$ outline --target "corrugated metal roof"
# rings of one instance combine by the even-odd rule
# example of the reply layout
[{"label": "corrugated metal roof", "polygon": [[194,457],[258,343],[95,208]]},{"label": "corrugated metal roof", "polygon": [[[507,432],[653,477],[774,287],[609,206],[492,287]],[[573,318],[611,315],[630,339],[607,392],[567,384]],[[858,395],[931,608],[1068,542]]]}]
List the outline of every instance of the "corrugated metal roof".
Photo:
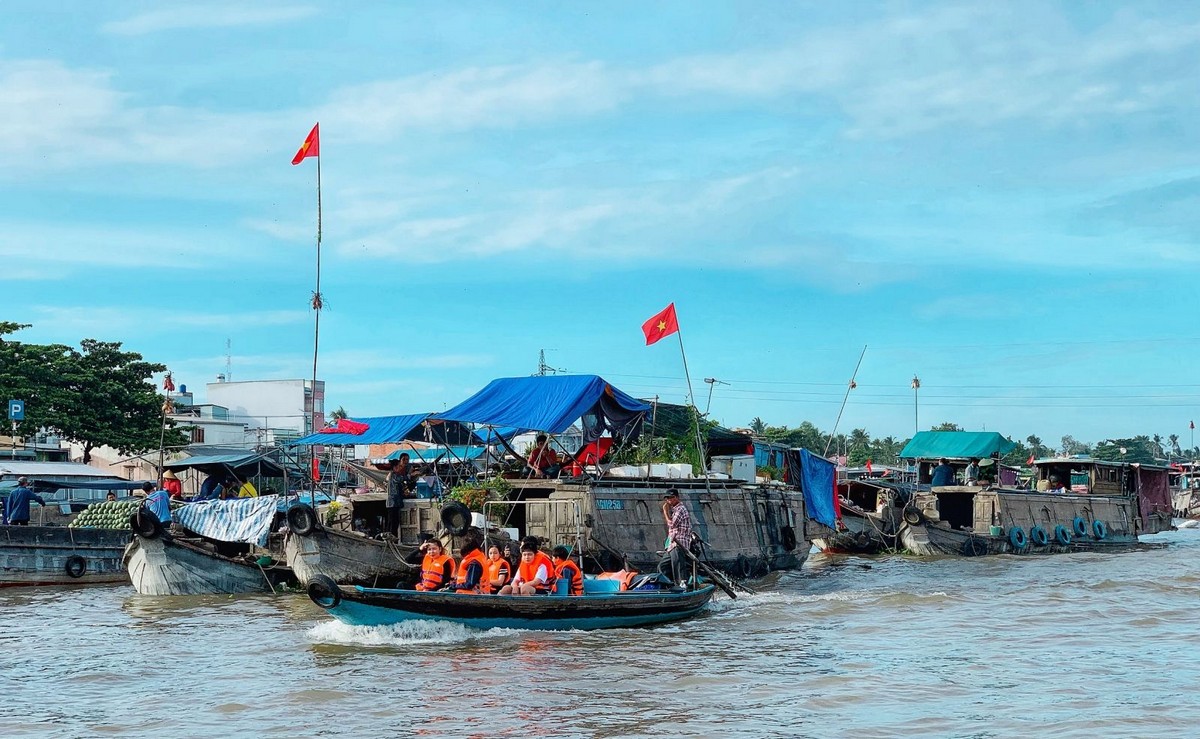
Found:
[{"label": "corrugated metal roof", "polygon": [[119,475],[80,463],[66,462],[48,462],[14,461],[0,459],[0,477],[21,476],[44,478],[51,477],[81,477],[104,478],[119,478]]}]

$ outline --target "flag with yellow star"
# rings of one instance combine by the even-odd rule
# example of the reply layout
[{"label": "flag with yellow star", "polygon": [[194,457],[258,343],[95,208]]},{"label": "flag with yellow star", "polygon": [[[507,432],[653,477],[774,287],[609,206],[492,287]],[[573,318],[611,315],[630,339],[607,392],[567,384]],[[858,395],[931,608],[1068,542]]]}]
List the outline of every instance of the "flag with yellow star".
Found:
[{"label": "flag with yellow star", "polygon": [[646,340],[646,345],[651,345],[667,336],[678,332],[679,326],[676,315],[674,303],[671,303],[662,311],[643,323],[642,327]]},{"label": "flag with yellow star", "polygon": [[312,157],[319,156],[319,123],[317,123],[310,132],[292,160],[292,165],[297,165],[307,157]]}]

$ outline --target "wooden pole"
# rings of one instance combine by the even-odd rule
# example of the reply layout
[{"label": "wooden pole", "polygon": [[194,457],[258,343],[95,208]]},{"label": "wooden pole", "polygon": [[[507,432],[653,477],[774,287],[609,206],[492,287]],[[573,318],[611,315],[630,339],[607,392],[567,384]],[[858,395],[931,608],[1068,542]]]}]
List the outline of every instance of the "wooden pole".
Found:
[{"label": "wooden pole", "polygon": [[[323,304],[323,298],[321,294],[320,281],[322,229],[321,164],[321,157],[318,152],[316,169],[317,197],[316,267],[316,284],[312,302],[315,313],[314,330],[314,348],[311,395],[312,402],[309,433],[315,433],[317,429],[317,383],[319,340],[319,321]],[[306,477],[310,478],[312,492],[310,497],[313,510],[317,511],[316,495],[319,479],[312,479],[317,468],[317,459],[314,445],[310,445],[310,465]]]}]

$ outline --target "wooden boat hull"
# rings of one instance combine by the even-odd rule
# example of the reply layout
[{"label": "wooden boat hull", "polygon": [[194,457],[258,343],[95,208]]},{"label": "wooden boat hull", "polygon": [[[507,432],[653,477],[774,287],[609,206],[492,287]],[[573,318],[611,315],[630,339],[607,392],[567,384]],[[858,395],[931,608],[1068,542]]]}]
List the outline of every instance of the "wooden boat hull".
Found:
[{"label": "wooden boat hull", "polygon": [[[911,553],[920,556],[978,556],[994,554],[1049,554],[1085,551],[1115,551],[1138,547],[1135,502],[1125,496],[1068,495],[1027,491],[1001,491],[994,491],[998,519],[1004,522],[999,536],[969,530],[952,528],[944,522],[930,520],[924,513],[918,518],[909,509],[900,529],[900,544]],[[1044,545],[1031,540],[1033,526],[1039,526],[1047,535]],[[1018,547],[1011,537],[1014,528],[1022,529],[1026,542]],[[1070,534],[1068,543],[1061,541],[1054,535],[1057,526],[1063,526]],[[1096,521],[1103,522],[1104,536],[1100,538],[1096,532]],[[1075,530],[1075,519],[1082,520],[1083,534]],[[990,504],[991,497],[980,502]]]},{"label": "wooden boat hull", "polygon": [[853,515],[844,512],[842,518],[843,529],[829,536],[814,539],[813,543],[823,552],[837,554],[876,554],[896,548],[897,536],[884,533],[884,522],[877,517]]},{"label": "wooden boat hull", "polygon": [[284,556],[300,584],[306,586],[318,575],[324,575],[339,583],[371,585],[386,582],[414,580],[420,567],[405,562],[404,557],[414,548],[407,545],[381,541],[325,528],[317,528],[304,536],[289,530],[284,539]]},{"label": "wooden boat hull", "polygon": [[126,576],[122,563],[122,555],[131,535],[128,530],[114,529],[84,528],[77,529],[64,526],[0,526],[0,587],[47,585],[115,583],[125,581]]},{"label": "wooden boat hull", "polygon": [[651,626],[693,617],[707,605],[714,593],[714,586],[707,585],[695,591],[630,591],[607,594],[578,596],[521,596],[475,595],[350,587],[339,587],[335,593],[310,587],[310,598],[339,620],[355,626],[388,626],[410,621],[447,621],[479,629],[502,628],[542,630],[586,630]]},{"label": "wooden boat hull", "polygon": [[277,566],[263,568],[243,560],[221,556],[199,544],[177,537],[168,539],[161,535],[148,539],[135,534],[125,551],[125,561],[129,579],[139,594],[160,596],[265,592],[294,581],[294,576],[289,568]]}]

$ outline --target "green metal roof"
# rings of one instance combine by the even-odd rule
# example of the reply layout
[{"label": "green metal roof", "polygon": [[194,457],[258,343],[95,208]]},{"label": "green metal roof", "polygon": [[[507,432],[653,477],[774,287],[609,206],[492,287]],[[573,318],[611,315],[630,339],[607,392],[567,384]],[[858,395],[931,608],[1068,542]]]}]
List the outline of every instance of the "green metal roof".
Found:
[{"label": "green metal roof", "polygon": [[959,459],[991,457],[995,453],[1002,456],[1016,447],[1015,443],[995,432],[929,431],[916,433],[900,453],[900,458],[917,459],[954,458]]}]

